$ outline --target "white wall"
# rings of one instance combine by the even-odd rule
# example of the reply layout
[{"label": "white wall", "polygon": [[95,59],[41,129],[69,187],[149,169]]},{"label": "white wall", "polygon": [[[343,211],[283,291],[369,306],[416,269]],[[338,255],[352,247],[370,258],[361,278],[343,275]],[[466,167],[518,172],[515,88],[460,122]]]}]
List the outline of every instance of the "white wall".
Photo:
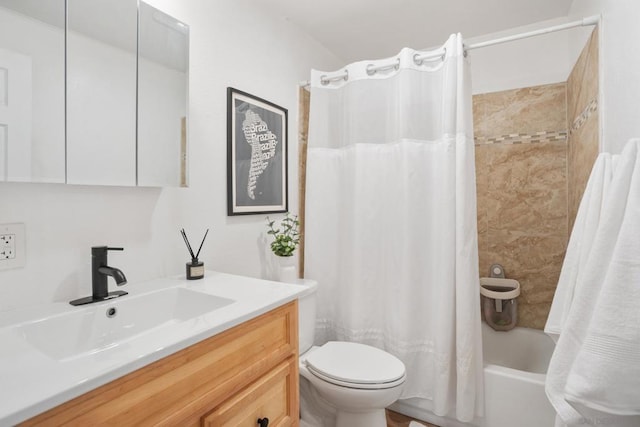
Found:
[{"label": "white wall", "polygon": [[[479,94],[566,81],[568,76],[580,53],[582,46],[575,51],[569,51],[569,42],[570,32],[575,30],[568,30],[477,49],[469,51],[469,59],[471,64],[473,93]],[[551,20],[472,38],[465,40],[467,45],[552,26],[567,22],[566,17]]]},{"label": "white wall", "polygon": [[[629,138],[640,136],[640,2],[636,0],[573,0],[569,16],[576,17],[602,14],[602,22],[599,34],[600,42],[601,99],[600,104],[601,114],[601,151],[619,153]],[[570,40],[573,45],[584,43],[580,38]]]},{"label": "white wall", "polygon": [[226,86],[233,86],[289,108],[289,204],[292,211],[297,212],[297,82],[308,79],[309,68],[338,69],[342,63],[305,34],[284,20],[270,16],[259,0],[209,1],[153,0],[153,5],[190,25],[190,189],[69,186],[53,184],[16,184],[0,183],[0,222],[25,222],[27,238],[27,266],[23,269],[0,271],[0,311],[54,301],[67,301],[90,293],[90,246],[97,245],[125,246],[125,252],[110,253],[110,264],[125,271],[131,287],[138,281],[183,272],[188,256],[177,230],[182,226],[195,239],[211,228],[201,256],[208,268],[257,277],[265,275],[265,244],[261,241],[265,229],[263,216],[226,217]]}]

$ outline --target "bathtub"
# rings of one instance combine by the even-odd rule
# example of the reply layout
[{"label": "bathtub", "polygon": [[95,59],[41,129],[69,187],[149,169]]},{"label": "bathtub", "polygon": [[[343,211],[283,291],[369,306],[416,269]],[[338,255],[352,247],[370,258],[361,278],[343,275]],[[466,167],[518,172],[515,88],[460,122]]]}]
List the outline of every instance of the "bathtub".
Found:
[{"label": "bathtub", "polygon": [[437,416],[431,412],[431,402],[424,399],[411,399],[401,400],[392,405],[391,409],[409,416],[443,427],[550,427],[554,426],[555,411],[547,399],[544,389],[545,377],[550,358],[554,348],[554,342],[540,330],[519,327],[507,332],[496,332],[483,322],[482,326],[483,342],[485,394],[485,417],[470,423],[462,423],[454,419]]}]

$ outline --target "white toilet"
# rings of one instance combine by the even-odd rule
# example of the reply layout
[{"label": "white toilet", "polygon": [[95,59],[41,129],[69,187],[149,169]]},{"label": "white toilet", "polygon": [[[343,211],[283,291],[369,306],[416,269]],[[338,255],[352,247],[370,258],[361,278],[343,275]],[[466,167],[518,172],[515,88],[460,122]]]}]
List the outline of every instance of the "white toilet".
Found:
[{"label": "white toilet", "polygon": [[309,290],[299,297],[299,331],[300,375],[307,380],[319,395],[336,410],[336,427],[386,427],[385,409],[399,398],[406,376],[404,364],[394,356],[379,349],[366,345],[347,342],[330,342],[318,347],[313,345],[315,331],[317,282],[305,279],[295,282]]}]

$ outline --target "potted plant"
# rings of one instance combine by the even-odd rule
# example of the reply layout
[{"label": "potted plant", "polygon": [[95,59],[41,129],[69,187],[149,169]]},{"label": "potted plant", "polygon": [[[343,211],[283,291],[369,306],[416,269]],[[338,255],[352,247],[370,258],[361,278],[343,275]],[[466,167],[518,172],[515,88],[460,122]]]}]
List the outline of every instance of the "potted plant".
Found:
[{"label": "potted plant", "polygon": [[277,257],[279,263],[278,280],[285,282],[290,282],[297,279],[297,271],[293,255],[300,241],[299,228],[299,221],[297,216],[292,216],[287,212],[278,226],[274,220],[267,217],[267,225],[268,229],[267,234],[272,235],[274,238],[270,245],[272,251]]}]

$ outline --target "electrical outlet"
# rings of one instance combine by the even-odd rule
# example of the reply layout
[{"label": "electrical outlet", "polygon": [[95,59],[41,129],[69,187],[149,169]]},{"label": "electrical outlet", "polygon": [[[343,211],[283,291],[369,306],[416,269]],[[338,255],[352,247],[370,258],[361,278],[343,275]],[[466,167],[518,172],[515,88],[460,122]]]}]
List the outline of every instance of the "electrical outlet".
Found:
[{"label": "electrical outlet", "polygon": [[6,260],[15,258],[15,234],[0,234],[0,259]]},{"label": "electrical outlet", "polygon": [[15,259],[15,251],[12,249],[0,249],[0,259],[5,260]]},{"label": "electrical outlet", "polygon": [[15,234],[0,234],[0,248],[13,247],[15,246]]},{"label": "electrical outlet", "polygon": [[25,229],[24,224],[0,224],[0,270],[5,269],[24,267],[25,263]]}]

